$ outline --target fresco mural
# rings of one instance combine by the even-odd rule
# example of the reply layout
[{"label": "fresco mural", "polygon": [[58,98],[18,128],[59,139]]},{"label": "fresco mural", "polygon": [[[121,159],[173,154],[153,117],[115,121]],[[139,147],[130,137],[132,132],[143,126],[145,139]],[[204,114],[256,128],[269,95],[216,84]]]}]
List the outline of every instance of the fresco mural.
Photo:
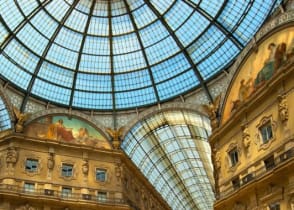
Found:
[{"label": "fresco mural", "polygon": [[273,35],[258,46],[258,51],[251,54],[247,59],[238,72],[237,75],[231,85],[230,90],[228,93],[222,117],[222,123],[229,119],[232,114],[255,92],[260,88],[262,88],[266,82],[270,80],[276,74],[285,66],[293,63],[294,57],[294,27],[291,27],[276,33]]},{"label": "fresco mural", "polygon": [[57,116],[47,116],[39,119],[33,122],[26,126],[25,133],[26,135],[39,138],[48,139],[58,141],[62,141],[70,143],[87,145],[102,148],[110,149],[111,147],[108,141],[103,137],[99,131],[84,121],[73,117],[69,118],[68,116],[59,115]]}]

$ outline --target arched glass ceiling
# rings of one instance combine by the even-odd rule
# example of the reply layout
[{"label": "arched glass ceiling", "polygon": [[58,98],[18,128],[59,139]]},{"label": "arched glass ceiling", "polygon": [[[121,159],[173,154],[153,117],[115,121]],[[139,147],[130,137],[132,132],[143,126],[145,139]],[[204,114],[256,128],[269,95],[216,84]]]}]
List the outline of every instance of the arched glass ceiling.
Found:
[{"label": "arched glass ceiling", "polygon": [[227,1],[221,0],[92,0],[3,0],[0,4],[0,72],[2,79],[7,80],[26,93],[23,106],[31,95],[60,105],[78,108],[101,110],[115,110],[126,109],[159,103],[184,93],[197,87],[203,87],[210,99],[206,81],[230,63],[249,41],[270,13],[281,0]]},{"label": "arched glass ceiling", "polygon": [[179,210],[185,210],[190,209],[197,210],[206,210],[213,209],[214,194],[213,193],[213,177],[210,146],[207,139],[210,134],[209,120],[193,112],[185,111],[166,111],[161,113],[154,115],[139,122],[128,132],[124,139],[121,147],[149,181],[168,203],[172,209]]}]

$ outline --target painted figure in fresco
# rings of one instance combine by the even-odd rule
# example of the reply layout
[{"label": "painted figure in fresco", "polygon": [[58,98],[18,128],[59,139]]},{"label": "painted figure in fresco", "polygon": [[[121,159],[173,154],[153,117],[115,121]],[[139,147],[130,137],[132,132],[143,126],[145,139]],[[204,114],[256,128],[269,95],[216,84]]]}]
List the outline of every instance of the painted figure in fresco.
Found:
[{"label": "painted figure in fresco", "polygon": [[80,129],[79,127],[78,134],[77,138],[80,140],[87,140],[85,139],[89,138],[89,133],[87,128],[81,127]]},{"label": "painted figure in fresco", "polygon": [[242,102],[246,100],[249,97],[253,90],[253,86],[252,81],[253,83],[253,78],[249,78],[246,82],[245,79],[242,79],[240,83],[239,92],[238,96],[240,101]]},{"label": "painted figure in fresco", "polygon": [[270,52],[268,59],[265,62],[263,68],[259,71],[255,80],[254,85],[256,87],[258,87],[264,83],[262,82],[264,82],[270,79],[277,70],[279,68],[285,63],[287,58],[286,53],[286,44],[284,43],[282,43],[277,46],[276,44],[272,43],[270,43],[268,47],[268,49]]},{"label": "painted figure in fresco", "polygon": [[61,120],[60,118],[55,124],[51,124],[48,129],[47,136],[48,138],[53,139],[68,141],[74,140],[73,133],[72,135],[72,130],[64,127],[62,118]]},{"label": "painted figure in fresco", "polygon": [[219,95],[214,99],[213,103],[209,102],[209,104],[206,104],[202,105],[202,107],[206,113],[207,113],[211,123],[211,126],[212,130],[213,130],[218,127],[218,120],[217,116],[220,103],[221,95]]}]

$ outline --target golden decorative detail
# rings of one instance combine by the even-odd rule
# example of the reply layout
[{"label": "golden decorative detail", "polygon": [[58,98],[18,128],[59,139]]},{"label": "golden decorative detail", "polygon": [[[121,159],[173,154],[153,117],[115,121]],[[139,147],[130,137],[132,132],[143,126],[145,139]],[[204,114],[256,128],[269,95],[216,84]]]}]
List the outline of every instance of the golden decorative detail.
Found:
[{"label": "golden decorative detail", "polygon": [[107,133],[112,137],[112,142],[114,149],[119,149],[120,147],[121,141],[122,141],[121,137],[122,137],[124,129],[124,127],[120,127],[119,129],[115,130],[116,129],[106,128]]},{"label": "golden decorative detail", "polygon": [[15,130],[18,134],[19,133],[23,132],[24,128],[24,124],[25,122],[28,118],[30,114],[26,113],[23,113],[18,109],[14,106],[13,105],[13,109],[16,119]]},{"label": "golden decorative detail", "polygon": [[218,117],[218,112],[220,105],[221,94],[217,96],[216,97],[213,102],[214,103],[209,102],[209,104],[205,104],[201,106],[208,115],[211,123],[211,126],[212,130],[213,130],[218,127],[219,121],[217,117]]}]

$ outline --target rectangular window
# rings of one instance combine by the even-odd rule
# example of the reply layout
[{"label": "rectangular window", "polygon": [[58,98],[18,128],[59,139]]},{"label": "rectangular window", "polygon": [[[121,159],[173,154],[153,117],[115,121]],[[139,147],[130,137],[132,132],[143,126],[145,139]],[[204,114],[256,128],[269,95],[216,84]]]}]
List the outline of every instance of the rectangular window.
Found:
[{"label": "rectangular window", "polygon": [[270,122],[267,123],[259,128],[262,139],[262,141],[264,144],[268,142],[269,140],[273,138],[272,127]]},{"label": "rectangular window", "polygon": [[62,191],[61,193],[62,197],[67,198],[71,197],[72,193],[72,189],[70,188],[64,187],[63,186]]},{"label": "rectangular window", "polygon": [[34,159],[26,159],[26,161],[25,170],[29,172],[36,172],[38,168],[38,160]]},{"label": "rectangular window", "polygon": [[107,199],[107,192],[99,192],[98,191],[97,196],[98,201],[106,201]]},{"label": "rectangular window", "polygon": [[273,155],[264,160],[264,162],[266,170],[270,170],[275,167],[274,155],[273,157]]},{"label": "rectangular window", "polygon": [[275,204],[270,204],[269,206],[269,210],[280,210],[280,204],[278,203],[273,203]]},{"label": "rectangular window", "polygon": [[24,191],[27,193],[33,193],[35,190],[35,184],[33,183],[25,183],[24,186]]},{"label": "rectangular window", "polygon": [[238,151],[236,147],[235,148],[230,151],[229,150],[229,154],[231,165],[231,166],[235,166],[238,162]]},{"label": "rectangular window", "polygon": [[98,181],[105,182],[106,180],[106,170],[104,169],[96,169],[96,180]]},{"label": "rectangular window", "polygon": [[69,164],[62,164],[62,176],[66,177],[70,177],[73,176],[73,165]]}]

